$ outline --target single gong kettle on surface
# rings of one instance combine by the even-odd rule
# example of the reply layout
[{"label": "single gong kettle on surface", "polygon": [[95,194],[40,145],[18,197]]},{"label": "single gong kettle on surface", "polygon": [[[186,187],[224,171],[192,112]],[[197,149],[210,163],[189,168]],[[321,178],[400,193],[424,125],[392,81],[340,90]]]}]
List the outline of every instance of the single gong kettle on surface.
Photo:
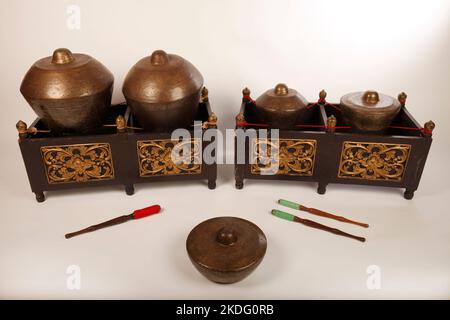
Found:
[{"label": "single gong kettle on surface", "polygon": [[267,240],[260,228],[251,222],[237,217],[218,217],[204,221],[195,227],[190,233],[186,242],[186,246],[189,257],[198,271],[211,281],[226,284],[240,281],[246,277],[255,270],[262,260],[265,254],[267,246]]},{"label": "single gong kettle on surface", "polygon": [[154,131],[158,132],[170,130],[178,128],[191,128],[196,114],[200,98],[201,90],[203,86],[203,78],[199,71],[188,61],[177,55],[173,54],[168,54],[160,49],[152,53],[151,56],[144,57],[135,64],[128,73],[123,84],[123,93],[129,106],[141,125],[148,131]]},{"label": "single gong kettle on surface", "polygon": [[34,63],[25,76],[20,87],[20,91],[33,109],[52,133],[67,133],[74,132],[85,133],[101,126],[110,106],[113,87],[114,78],[111,72],[97,60],[86,54],[73,53],[69,49],[61,48],[55,50],[52,56],[41,59]]},{"label": "single gong kettle on surface", "polygon": [[302,121],[302,116],[308,103],[306,99],[295,90],[286,86],[285,84],[277,84],[274,89],[269,89],[255,100],[255,109],[254,113],[258,122],[271,125],[273,127],[281,129],[288,129],[293,127]]}]

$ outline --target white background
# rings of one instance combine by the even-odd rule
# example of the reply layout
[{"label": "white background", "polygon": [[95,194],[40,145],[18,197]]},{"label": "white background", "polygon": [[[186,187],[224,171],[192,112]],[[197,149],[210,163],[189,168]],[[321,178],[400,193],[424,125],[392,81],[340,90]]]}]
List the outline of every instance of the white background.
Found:
[{"label": "white background", "polygon": [[[0,192],[0,298],[376,298],[450,298],[449,155],[450,5],[448,1],[389,1],[385,0],[303,1],[213,1],[86,1],[8,1],[2,0],[0,14],[1,53],[0,62],[1,123]],[[211,192],[203,182],[164,183],[136,185],[136,195],[129,197],[118,187],[49,193],[46,202],[38,204],[30,190],[17,142],[15,124],[20,118],[30,124],[35,116],[19,92],[20,81],[33,62],[52,53],[58,46],[92,55],[109,68],[115,76],[114,103],[123,101],[121,90],[123,78],[137,60],[157,49],[181,55],[190,61],[202,72],[221,129],[232,128],[239,108],[242,88],[248,85],[254,98],[279,82],[285,82],[313,102],[322,88],[328,91],[328,100],[335,101],[348,92],[372,89],[395,96],[402,91],[408,92],[407,107],[421,124],[431,119],[436,122],[434,140],[420,186],[413,201],[404,201],[401,190],[355,186],[329,185],[326,196],[317,195],[315,184],[296,182],[247,182],[243,190],[235,190],[232,164],[220,166],[217,190]],[[217,285],[203,278],[192,266],[185,251],[185,238],[195,225],[208,218],[223,215],[243,217],[257,223],[268,236],[268,251],[260,267],[247,279],[234,285]],[[278,198],[285,198],[368,222],[369,230],[313,216],[312,219],[368,238],[365,244],[274,218],[269,213]],[[64,239],[63,234],[157,202],[165,208],[162,214],[69,240]],[[67,26],[67,6],[77,4],[81,10],[81,30],[70,30]],[[381,290],[368,290],[366,268],[377,264],[381,269]],[[67,290],[68,265],[79,265],[81,269],[81,290]],[[312,218],[305,213],[297,213],[301,217]]]}]

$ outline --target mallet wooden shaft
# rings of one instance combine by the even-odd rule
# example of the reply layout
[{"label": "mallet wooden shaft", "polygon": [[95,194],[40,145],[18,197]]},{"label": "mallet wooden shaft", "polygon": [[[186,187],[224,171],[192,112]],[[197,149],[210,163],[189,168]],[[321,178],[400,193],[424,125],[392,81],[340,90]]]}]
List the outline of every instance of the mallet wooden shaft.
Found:
[{"label": "mallet wooden shaft", "polygon": [[351,220],[342,216],[337,215],[326,212],[318,209],[312,208],[307,207],[287,200],[281,199],[277,201],[279,204],[290,208],[299,210],[307,212],[315,215],[332,219],[339,221],[353,224],[358,225],[362,227],[368,228],[369,226],[368,224]]},{"label": "mallet wooden shaft", "polygon": [[127,215],[120,216],[112,219],[83,229],[78,231],[66,234],[65,237],[67,239],[86,233],[92,232],[100,229],[112,226],[126,222],[130,220],[143,218],[160,212],[161,208],[159,205],[154,205],[141,209],[136,210],[132,213]]},{"label": "mallet wooden shaft", "polygon": [[364,242],[367,240],[363,237],[356,236],[342,231],[341,230],[324,225],[311,220],[305,219],[300,218],[296,216],[283,211],[274,209],[273,211],[272,209],[272,214],[280,218],[290,221],[292,221],[300,223],[310,227],[329,232],[338,235],[354,239],[359,241]]}]

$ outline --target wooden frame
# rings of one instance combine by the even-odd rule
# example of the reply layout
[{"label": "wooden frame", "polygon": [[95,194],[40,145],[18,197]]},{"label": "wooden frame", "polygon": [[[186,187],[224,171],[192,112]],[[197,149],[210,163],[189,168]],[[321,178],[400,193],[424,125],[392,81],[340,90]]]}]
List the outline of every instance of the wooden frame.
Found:
[{"label": "wooden frame", "polygon": [[[123,185],[128,196],[134,194],[134,183],[142,183],[164,181],[195,180],[207,180],[209,189],[214,189],[216,185],[217,171],[217,163],[210,164],[200,163],[201,171],[197,174],[185,175],[178,172],[168,175],[140,176],[139,171],[137,148],[138,141],[171,140],[171,132],[158,133],[144,132],[138,128],[138,123],[131,114],[130,110],[125,104],[121,105],[111,106],[111,113],[107,122],[112,125],[118,116],[123,116],[128,128],[115,128],[111,125],[103,128],[99,128],[97,132],[87,135],[52,136],[51,133],[45,133],[45,128],[39,119],[36,119],[30,127],[36,129],[37,133],[30,130],[26,132],[19,132],[19,144],[32,191],[36,194],[36,199],[39,203],[45,200],[44,192],[48,191],[110,185]],[[197,119],[202,125],[200,143],[202,153],[207,144],[215,142],[203,142],[203,134],[208,130],[216,128],[216,121],[210,122],[212,114],[209,101],[199,103]],[[112,166],[109,177],[102,176],[102,166]],[[42,149],[50,153],[46,162],[43,157]],[[105,146],[109,148],[103,148],[106,152],[93,150],[97,146]],[[52,171],[52,180],[49,180],[49,167]],[[189,130],[192,135],[194,130]]]},{"label": "wooden frame", "polygon": [[[245,142],[245,163],[237,163],[237,138],[235,142],[235,174],[236,188],[243,189],[245,179],[284,180],[309,181],[318,183],[317,193],[324,194],[329,183],[368,185],[401,188],[405,189],[404,195],[405,199],[412,199],[418,187],[432,141],[432,131],[435,125],[430,122],[429,128],[424,130],[412,116],[404,105],[389,129],[381,133],[372,133],[356,132],[347,126],[343,126],[344,122],[340,115],[339,106],[320,101],[319,103],[310,103],[307,108],[306,120],[304,124],[290,130],[279,130],[279,140],[300,139],[312,139],[316,141],[316,151],[313,175],[304,176],[300,175],[289,175],[280,170],[275,175],[262,175],[251,171],[251,164],[248,155],[252,143],[247,138]],[[240,111],[236,119],[236,129],[248,130],[252,129],[271,128],[254,122],[255,117],[252,113],[254,101],[244,95]],[[342,156],[344,144],[356,147],[359,158],[354,161],[352,170],[359,173],[352,177],[352,172],[346,174],[339,174],[340,166],[352,161]],[[348,154],[355,157],[352,151]],[[280,157],[280,165],[284,162]]]}]

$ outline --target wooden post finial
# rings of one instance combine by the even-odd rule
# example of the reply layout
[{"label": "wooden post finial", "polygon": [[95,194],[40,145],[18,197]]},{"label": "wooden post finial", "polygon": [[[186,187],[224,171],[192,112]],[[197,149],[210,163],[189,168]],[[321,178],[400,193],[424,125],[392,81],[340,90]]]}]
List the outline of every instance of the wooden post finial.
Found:
[{"label": "wooden post finial", "polygon": [[430,120],[424,124],[424,128],[423,132],[425,136],[431,136],[433,131],[435,127],[435,123],[434,122]]},{"label": "wooden post finial", "polygon": [[337,120],[334,115],[331,115],[331,116],[327,118],[327,132],[333,132],[335,131],[336,123],[337,125]]}]

